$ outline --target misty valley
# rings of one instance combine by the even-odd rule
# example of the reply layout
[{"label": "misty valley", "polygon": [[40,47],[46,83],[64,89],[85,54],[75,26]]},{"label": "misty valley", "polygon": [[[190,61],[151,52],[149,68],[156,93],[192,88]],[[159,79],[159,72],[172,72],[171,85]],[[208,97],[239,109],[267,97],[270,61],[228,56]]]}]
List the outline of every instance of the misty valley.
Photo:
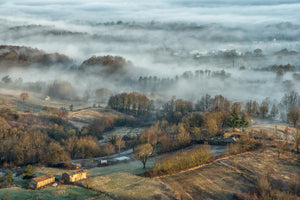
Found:
[{"label": "misty valley", "polygon": [[297,1],[254,1],[250,3],[233,0],[229,2],[181,0],[172,2],[168,0],[148,2],[128,1],[97,2],[92,0],[84,1],[26,1],[14,0],[10,2],[5,0],[0,6],[0,199],[234,199],[238,200],[257,199],[300,199],[300,31],[299,16],[295,11],[300,5]]}]

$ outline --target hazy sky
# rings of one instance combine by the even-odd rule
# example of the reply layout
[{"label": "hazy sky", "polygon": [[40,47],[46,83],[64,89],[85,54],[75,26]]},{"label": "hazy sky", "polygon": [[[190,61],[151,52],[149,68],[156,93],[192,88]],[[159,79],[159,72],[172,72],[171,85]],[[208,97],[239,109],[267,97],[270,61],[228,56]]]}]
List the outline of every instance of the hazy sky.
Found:
[{"label": "hazy sky", "polygon": [[222,22],[229,23],[263,23],[287,21],[295,23],[299,23],[300,15],[300,0],[206,0],[153,0],[149,1],[135,0],[103,0],[99,1],[93,0],[0,0],[0,17],[11,18],[25,18],[60,20],[74,20],[100,22],[104,22],[113,20],[134,21],[149,21],[153,20],[162,21],[188,21],[202,23]]}]

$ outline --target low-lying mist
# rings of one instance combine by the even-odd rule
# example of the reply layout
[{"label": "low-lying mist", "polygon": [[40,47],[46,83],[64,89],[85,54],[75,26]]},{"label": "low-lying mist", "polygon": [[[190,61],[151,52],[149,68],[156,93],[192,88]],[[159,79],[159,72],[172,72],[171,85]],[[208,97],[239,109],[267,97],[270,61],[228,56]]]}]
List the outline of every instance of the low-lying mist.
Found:
[{"label": "low-lying mist", "polygon": [[[168,0],[149,3],[137,1],[129,2],[116,0],[108,2],[84,1],[25,1],[14,0],[0,2],[0,45],[7,45],[9,50],[0,52],[1,78],[9,76],[12,85],[16,82],[25,90],[37,90],[45,95],[49,95],[49,85],[66,80],[74,90],[76,99],[81,99],[86,93],[95,94],[98,89],[105,88],[113,93],[137,91],[148,95],[155,94],[155,99],[166,100],[175,95],[179,98],[195,101],[205,94],[216,95],[220,94],[234,101],[245,101],[249,99],[263,100],[267,98],[277,103],[284,93],[294,90],[300,94],[299,79],[300,31],[296,11],[300,6],[297,1],[226,1],[200,1],[182,0],[174,2]],[[108,56],[115,58],[120,57],[131,64],[115,69],[101,61],[93,66],[82,67],[87,61]],[[26,48],[22,54],[8,45],[30,47],[37,51],[38,57],[30,57],[25,51],[35,51]],[[273,66],[288,66],[288,64],[294,67],[289,68]],[[14,18],[7,13],[15,12]]]}]

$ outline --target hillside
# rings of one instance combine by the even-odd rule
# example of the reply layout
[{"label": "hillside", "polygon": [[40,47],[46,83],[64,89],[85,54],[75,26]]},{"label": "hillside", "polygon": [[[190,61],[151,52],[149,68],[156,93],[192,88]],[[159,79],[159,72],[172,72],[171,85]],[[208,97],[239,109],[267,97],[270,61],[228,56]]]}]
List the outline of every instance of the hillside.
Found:
[{"label": "hillside", "polygon": [[218,200],[233,199],[235,198],[236,194],[254,192],[256,188],[258,178],[267,174],[271,167],[271,179],[275,186],[286,192],[291,185],[300,180],[299,155],[287,153],[279,158],[278,157],[274,149],[270,149],[265,152],[260,153],[258,152],[252,152],[217,161],[201,168],[161,178],[161,181],[170,186],[176,192],[176,196],[182,199],[214,199]]},{"label": "hillside", "polygon": [[28,47],[22,46],[17,46],[3,45],[1,46],[0,47],[0,69],[4,69],[12,67],[27,67],[31,65],[35,65],[44,67],[45,66],[50,66],[56,64],[68,65],[72,63],[71,59],[64,55],[57,53],[46,53],[43,51],[36,49]]},{"label": "hillside", "polygon": [[79,68],[81,70],[88,71],[90,70],[96,72],[100,72],[104,75],[110,75],[116,73],[126,72],[124,68],[132,66],[132,63],[124,58],[120,56],[115,56],[107,55],[105,56],[93,56],[90,58],[84,61]]}]

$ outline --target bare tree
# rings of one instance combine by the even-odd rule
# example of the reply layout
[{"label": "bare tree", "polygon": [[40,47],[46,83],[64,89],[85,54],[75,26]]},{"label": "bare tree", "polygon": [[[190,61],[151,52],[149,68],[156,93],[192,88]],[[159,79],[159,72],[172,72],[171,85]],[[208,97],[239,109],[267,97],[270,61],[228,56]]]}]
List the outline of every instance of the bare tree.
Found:
[{"label": "bare tree", "polygon": [[295,128],[297,124],[300,119],[300,109],[296,106],[294,106],[290,108],[288,115],[288,119],[292,121]]},{"label": "bare tree", "polygon": [[118,148],[118,152],[120,153],[121,148],[125,147],[125,142],[122,138],[121,136],[117,138],[115,142],[115,143]]},{"label": "bare tree", "polygon": [[265,118],[269,110],[269,104],[268,103],[264,101],[264,103],[263,101],[260,107],[260,112],[263,118]]}]

